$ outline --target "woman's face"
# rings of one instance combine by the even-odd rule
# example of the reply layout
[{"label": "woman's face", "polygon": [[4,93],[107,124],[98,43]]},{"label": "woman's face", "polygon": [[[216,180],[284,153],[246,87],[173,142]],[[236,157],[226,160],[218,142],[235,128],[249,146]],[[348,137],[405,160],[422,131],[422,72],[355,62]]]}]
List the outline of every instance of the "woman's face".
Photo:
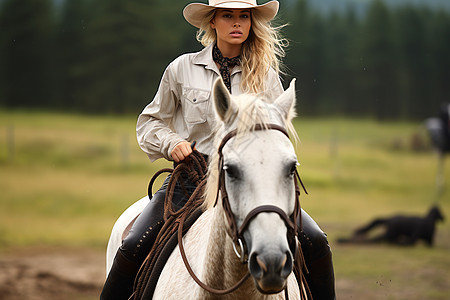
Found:
[{"label": "woman's face", "polygon": [[217,9],[215,16],[211,22],[211,27],[216,30],[217,36],[217,42],[220,49],[220,45],[227,47],[234,45],[241,45],[248,37],[250,32],[251,24],[251,14],[250,9]]}]

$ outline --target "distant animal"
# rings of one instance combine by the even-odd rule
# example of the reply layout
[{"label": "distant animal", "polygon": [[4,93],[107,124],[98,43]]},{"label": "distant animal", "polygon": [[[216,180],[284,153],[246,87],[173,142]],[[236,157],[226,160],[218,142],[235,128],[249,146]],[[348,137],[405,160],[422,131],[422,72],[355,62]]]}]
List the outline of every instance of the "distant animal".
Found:
[{"label": "distant animal", "polygon": [[440,112],[439,117],[429,118],[425,120],[425,126],[428,132],[433,146],[439,153],[444,154],[450,152],[450,103],[442,105]]},{"label": "distant animal", "polygon": [[[413,245],[420,240],[423,240],[428,246],[433,246],[435,230],[437,221],[443,221],[444,217],[440,210],[437,206],[433,206],[429,211],[427,215],[423,217],[417,216],[410,216],[398,215],[387,218],[378,218],[374,220],[367,225],[356,230],[351,238],[344,238],[338,239],[338,242],[343,243],[369,243],[386,242],[401,245]],[[384,226],[385,230],[383,233],[372,238],[367,238],[367,233],[371,230],[380,226]]]},{"label": "distant animal", "polygon": [[445,103],[441,105],[439,113],[439,117],[428,118],[425,122],[425,126],[427,130],[431,140],[432,145],[438,155],[438,168],[436,176],[436,186],[438,195],[442,193],[443,191],[445,179],[444,178],[444,159],[446,154],[450,153],[450,103]]}]

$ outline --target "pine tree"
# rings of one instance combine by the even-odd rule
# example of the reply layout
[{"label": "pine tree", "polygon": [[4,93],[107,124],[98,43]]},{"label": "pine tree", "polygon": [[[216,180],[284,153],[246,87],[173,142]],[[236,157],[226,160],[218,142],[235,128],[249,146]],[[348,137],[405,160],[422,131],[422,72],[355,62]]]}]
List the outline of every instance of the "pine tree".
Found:
[{"label": "pine tree", "polygon": [[[449,86],[450,75],[450,14],[440,11],[435,13],[433,17],[429,35],[432,39],[429,41],[430,47],[430,67],[432,71],[432,75],[429,78],[431,85],[430,99],[433,104],[432,111],[428,116],[432,116],[435,115],[438,108],[441,104],[450,102],[450,84]],[[427,100],[426,103],[430,103]]]},{"label": "pine tree", "polygon": [[426,111],[424,103],[429,101],[430,93],[430,78],[429,59],[427,35],[428,30],[424,23],[427,17],[425,13],[420,13],[418,9],[408,6],[399,10],[396,16],[398,26],[397,39],[399,44],[400,79],[400,86],[402,93],[402,115],[414,118],[426,117]]},{"label": "pine tree", "polygon": [[79,104],[82,103],[82,95],[90,92],[84,90],[87,85],[86,78],[82,76],[83,72],[83,65],[87,57],[86,40],[92,19],[91,7],[89,5],[89,0],[82,0],[72,1],[68,0],[63,3],[61,17],[58,28],[57,36],[58,52],[57,58],[59,61],[58,71],[59,75],[57,84],[58,92],[58,105],[62,108],[72,110],[76,108],[80,109]]},{"label": "pine tree", "polygon": [[394,28],[391,20],[391,16],[390,12],[381,0],[375,0],[369,9],[362,33],[361,50],[361,56],[363,60],[365,70],[361,82],[364,93],[364,97],[361,99],[372,114],[374,116],[379,119],[383,119],[396,117],[399,113],[397,76],[396,72],[397,68],[397,55],[394,40],[393,32]]},{"label": "pine tree", "polygon": [[0,12],[0,61],[1,103],[7,107],[52,107],[54,99],[54,91],[51,86],[54,78],[54,63],[52,59],[54,52],[54,16],[50,0],[4,0]]},{"label": "pine tree", "polygon": [[325,31],[321,17],[311,11],[306,0],[300,0],[292,9],[288,15],[288,21],[289,25],[287,28],[286,33],[290,41],[290,46],[286,60],[286,64],[290,75],[297,78],[299,94],[299,101],[302,113],[309,115],[319,114],[320,96],[324,63],[323,43]]}]

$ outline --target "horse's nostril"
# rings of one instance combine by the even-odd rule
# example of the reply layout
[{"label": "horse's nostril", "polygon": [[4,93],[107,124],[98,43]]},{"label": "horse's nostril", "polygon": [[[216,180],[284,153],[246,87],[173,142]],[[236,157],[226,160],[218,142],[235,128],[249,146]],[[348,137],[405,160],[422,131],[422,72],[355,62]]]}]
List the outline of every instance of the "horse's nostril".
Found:
[{"label": "horse's nostril", "polygon": [[268,272],[267,271],[267,267],[263,260],[261,260],[259,256],[256,256],[256,260],[258,264],[264,273]]},{"label": "horse's nostril", "polygon": [[281,276],[285,277],[287,278],[292,271],[293,267],[293,262],[291,254],[288,251],[285,255],[285,258],[281,266],[282,267],[281,272]]},{"label": "horse's nostril", "polygon": [[249,264],[248,263],[250,274],[256,279],[261,279],[263,276],[266,271],[267,273],[267,267],[263,259],[259,258],[257,254],[255,253],[254,253],[250,255]]},{"label": "horse's nostril", "polygon": [[280,265],[282,269],[283,269],[286,264],[287,260],[287,255],[285,254],[284,258],[281,263]]}]

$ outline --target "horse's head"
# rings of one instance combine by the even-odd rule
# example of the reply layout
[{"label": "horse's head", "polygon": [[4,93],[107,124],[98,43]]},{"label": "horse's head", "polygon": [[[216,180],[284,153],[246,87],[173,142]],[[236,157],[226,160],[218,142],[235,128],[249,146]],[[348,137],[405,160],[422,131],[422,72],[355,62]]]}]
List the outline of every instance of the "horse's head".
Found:
[{"label": "horse's head", "polygon": [[[298,164],[294,147],[283,131],[266,129],[272,125],[292,128],[291,120],[294,115],[295,97],[295,86],[293,80],[290,87],[272,104],[266,103],[254,96],[244,95],[234,97],[230,95],[220,79],[214,86],[214,103],[220,124],[217,133],[218,138],[222,143],[220,158],[212,158],[209,179],[217,178],[208,183],[207,199],[216,194],[220,179],[219,173],[222,172],[222,180],[225,191],[221,190],[222,196],[226,193],[236,227],[242,229],[243,242],[248,256],[248,267],[258,289],[264,293],[277,293],[285,287],[287,279],[293,268],[293,251],[287,236],[289,224],[283,216],[290,216],[297,211],[294,176]],[[279,212],[265,211],[254,213],[256,207],[276,207]],[[223,137],[233,131],[233,135],[223,143]],[[222,169],[217,171],[217,164]],[[256,127],[264,129],[255,131]],[[214,202],[209,198],[210,205]],[[295,220],[290,224],[295,226]],[[252,217],[248,218],[249,212]]]}]

